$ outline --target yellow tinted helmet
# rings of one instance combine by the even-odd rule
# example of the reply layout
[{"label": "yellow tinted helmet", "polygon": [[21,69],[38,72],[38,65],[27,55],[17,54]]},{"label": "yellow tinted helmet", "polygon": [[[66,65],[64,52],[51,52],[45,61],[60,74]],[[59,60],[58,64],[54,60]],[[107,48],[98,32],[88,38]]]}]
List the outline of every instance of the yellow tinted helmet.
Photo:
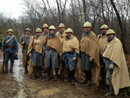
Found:
[{"label": "yellow tinted helmet", "polygon": [[113,34],[115,35],[116,34],[114,30],[113,29],[109,29],[106,33],[106,35]]},{"label": "yellow tinted helmet", "polygon": [[8,32],[12,32],[13,34],[13,29],[8,29],[7,32],[8,34]]},{"label": "yellow tinted helmet", "polygon": [[60,23],[58,27],[59,28],[60,28],[64,27],[65,29],[65,25],[62,23]]},{"label": "yellow tinted helmet", "polygon": [[104,29],[108,29],[108,26],[105,24],[101,26],[101,30]]},{"label": "yellow tinted helmet", "polygon": [[36,33],[42,33],[42,30],[39,28],[37,28],[36,31]]},{"label": "yellow tinted helmet", "polygon": [[44,24],[43,24],[42,28],[48,28],[49,27],[46,23]]},{"label": "yellow tinted helmet", "polygon": [[31,31],[30,28],[26,28],[25,32],[28,31],[32,32]]},{"label": "yellow tinted helmet", "polygon": [[73,35],[73,30],[70,28],[69,28],[64,32],[68,33],[72,33]]},{"label": "yellow tinted helmet", "polygon": [[55,26],[51,25],[49,28],[49,30],[56,30]]},{"label": "yellow tinted helmet", "polygon": [[87,21],[86,24],[85,22],[83,27],[85,28],[92,27],[91,23]]}]

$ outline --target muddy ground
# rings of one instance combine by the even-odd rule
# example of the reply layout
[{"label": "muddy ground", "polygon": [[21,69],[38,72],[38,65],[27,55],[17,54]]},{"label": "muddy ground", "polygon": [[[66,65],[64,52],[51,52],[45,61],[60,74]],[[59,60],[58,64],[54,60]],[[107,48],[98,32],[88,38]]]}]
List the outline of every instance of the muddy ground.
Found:
[{"label": "muddy ground", "polygon": [[[53,79],[52,79],[48,81],[45,79],[40,79],[32,80],[28,75],[24,75],[24,69],[22,66],[22,50],[20,47],[19,52],[19,60],[16,60],[14,66],[14,73],[12,73],[4,74],[0,73],[0,98],[106,98],[103,96],[107,91],[108,89],[109,88],[100,86],[99,88],[96,88],[94,84],[90,87],[86,87],[85,84],[76,83],[76,84],[77,85],[73,86],[69,83],[65,83],[59,80],[60,81],[53,81]],[[0,56],[0,68],[2,65],[2,56]],[[114,98],[114,96],[110,96],[112,97],[107,97],[110,98]],[[122,98],[121,96],[120,98]]]}]

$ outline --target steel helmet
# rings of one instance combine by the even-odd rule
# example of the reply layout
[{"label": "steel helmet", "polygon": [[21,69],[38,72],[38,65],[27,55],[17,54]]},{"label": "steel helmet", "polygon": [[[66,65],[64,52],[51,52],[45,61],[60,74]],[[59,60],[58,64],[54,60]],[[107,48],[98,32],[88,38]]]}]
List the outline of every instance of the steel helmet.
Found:
[{"label": "steel helmet", "polygon": [[42,28],[48,28],[49,27],[46,23],[44,24],[43,24]]},{"label": "steel helmet", "polygon": [[39,28],[37,28],[36,31],[36,33],[42,33],[42,30]]},{"label": "steel helmet", "polygon": [[8,34],[8,32],[12,32],[13,34],[13,29],[8,29],[7,32]]},{"label": "steel helmet", "polygon": [[60,28],[64,27],[65,29],[65,25],[62,23],[60,23],[58,27],[59,28]]},{"label": "steel helmet", "polygon": [[101,26],[101,30],[104,29],[108,29],[108,26],[105,24]]},{"label": "steel helmet", "polygon": [[84,29],[86,27],[92,27],[91,23],[87,21],[88,22],[84,23],[84,27],[83,25]]},{"label": "steel helmet", "polygon": [[115,35],[116,34],[114,30],[113,29],[109,29],[106,33],[106,35],[113,34]]},{"label": "steel helmet", "polygon": [[56,30],[55,26],[51,25],[49,28],[49,30]]},{"label": "steel helmet", "polygon": [[70,31],[73,35],[73,30],[70,28],[69,28],[64,32],[69,33]]}]

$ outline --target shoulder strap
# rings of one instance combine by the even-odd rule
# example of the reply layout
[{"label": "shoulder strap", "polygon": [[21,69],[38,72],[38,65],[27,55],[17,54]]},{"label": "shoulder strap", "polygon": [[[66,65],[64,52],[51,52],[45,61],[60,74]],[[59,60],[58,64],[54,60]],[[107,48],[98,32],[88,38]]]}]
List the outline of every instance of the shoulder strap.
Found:
[{"label": "shoulder strap", "polygon": [[14,34],[10,39],[6,41],[6,45],[7,44],[14,38]]}]

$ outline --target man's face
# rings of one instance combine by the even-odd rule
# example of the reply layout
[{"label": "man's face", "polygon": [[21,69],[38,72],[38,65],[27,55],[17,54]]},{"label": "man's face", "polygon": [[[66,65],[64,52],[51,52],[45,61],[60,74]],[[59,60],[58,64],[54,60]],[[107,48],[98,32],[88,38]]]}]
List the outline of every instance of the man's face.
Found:
[{"label": "man's face", "polygon": [[29,35],[30,35],[30,31],[26,31],[26,34]]},{"label": "man's face", "polygon": [[60,33],[61,32],[64,32],[65,28],[63,27],[59,28]]},{"label": "man's face", "polygon": [[43,28],[43,32],[46,32],[44,33],[48,32],[48,29],[47,28]]},{"label": "man's face", "polygon": [[68,37],[73,33],[69,32],[65,34],[67,34],[67,38]]},{"label": "man's face", "polygon": [[101,30],[103,35],[105,35],[107,31],[107,29],[103,29]]},{"label": "man's face", "polygon": [[113,34],[110,34],[108,35],[107,36],[109,40],[114,36]]},{"label": "man's face", "polygon": [[55,30],[50,30],[50,33],[53,34],[55,33]]},{"label": "man's face", "polygon": [[39,36],[41,35],[41,32],[37,32],[36,35]]},{"label": "man's face", "polygon": [[12,32],[8,32],[8,35],[11,36],[14,34]]},{"label": "man's face", "polygon": [[85,32],[89,32],[91,29],[91,27],[85,27],[84,30]]}]

